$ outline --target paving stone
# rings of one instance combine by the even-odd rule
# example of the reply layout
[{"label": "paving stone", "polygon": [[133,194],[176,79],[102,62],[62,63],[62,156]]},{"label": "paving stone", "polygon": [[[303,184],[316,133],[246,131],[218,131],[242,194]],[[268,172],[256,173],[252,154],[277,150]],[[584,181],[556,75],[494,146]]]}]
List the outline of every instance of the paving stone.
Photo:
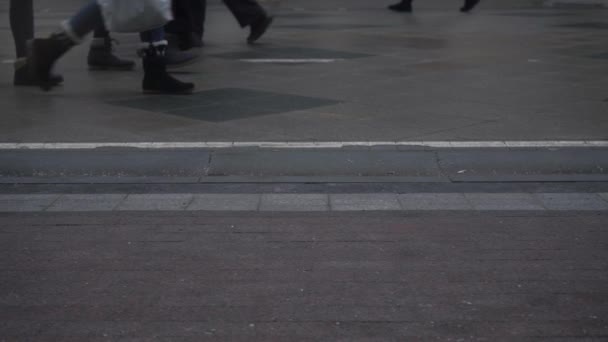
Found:
[{"label": "paving stone", "polygon": [[251,50],[235,52],[231,52],[216,54],[213,56],[228,59],[283,59],[281,58],[290,59],[296,58],[299,59],[303,58],[340,59],[353,59],[373,56],[369,54],[324,49],[301,47],[269,47],[259,50]]},{"label": "paving stone", "polygon": [[191,194],[136,194],[134,195],[130,195],[122,202],[118,208],[118,210],[127,211],[165,211],[184,210],[192,201],[194,196]]},{"label": "paving stone", "polygon": [[329,197],[325,194],[264,194],[262,196],[260,208],[261,211],[329,211]]},{"label": "paving stone", "polygon": [[25,195],[19,194],[13,195],[0,195],[0,212],[33,212],[42,211],[48,208],[59,196],[58,194],[52,194],[48,195],[40,194],[27,194]]},{"label": "paving stone", "polygon": [[547,209],[552,210],[608,210],[608,204],[602,197],[597,194],[589,193],[549,193],[545,194],[536,194],[537,197]]},{"label": "paving stone", "polygon": [[318,151],[300,150],[277,150],[245,151],[237,150],[222,150],[215,153],[208,174],[214,176],[240,175],[245,176],[356,176],[402,176],[436,181],[442,179],[441,171],[438,167],[434,153],[430,152],[417,151],[406,153],[401,153],[397,151],[374,151],[360,150],[356,151],[340,150],[322,150]]},{"label": "paving stone", "polygon": [[126,194],[65,194],[67,195],[62,195],[46,210],[51,211],[111,211],[117,208],[118,206],[127,196]]},{"label": "paving stone", "polygon": [[464,195],[469,201],[475,210],[546,210],[532,194],[515,193],[510,194],[508,193],[494,194],[488,193],[468,193]]},{"label": "paving stone", "polygon": [[399,200],[403,209],[406,210],[471,210],[473,209],[463,194],[453,193],[431,193],[427,194],[403,194],[399,195]]},{"label": "paving stone", "polygon": [[330,194],[330,207],[332,211],[362,211],[385,210],[401,210],[401,208],[397,194]]},{"label": "paving stone", "polygon": [[608,193],[599,193],[601,194],[597,194],[601,197],[606,201],[608,202]]},{"label": "paving stone", "polygon": [[186,209],[190,211],[255,211],[258,209],[260,198],[260,194],[201,194],[194,196],[194,200],[192,202]]}]

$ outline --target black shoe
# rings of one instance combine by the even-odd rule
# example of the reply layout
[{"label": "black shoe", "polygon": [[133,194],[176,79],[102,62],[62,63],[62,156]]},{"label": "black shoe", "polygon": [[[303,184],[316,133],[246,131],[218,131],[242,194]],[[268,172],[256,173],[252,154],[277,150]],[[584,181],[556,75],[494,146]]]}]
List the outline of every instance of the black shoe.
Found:
[{"label": "black shoe", "polygon": [[481,0],[465,0],[465,4],[464,5],[460,10],[462,12],[468,12],[474,8],[480,1]]},{"label": "black shoe", "polygon": [[402,2],[388,6],[388,9],[398,12],[412,12],[412,6],[410,1],[402,1]]},{"label": "black shoe", "polygon": [[90,70],[111,70],[126,71],[133,70],[135,66],[135,62],[130,60],[124,60],[119,58],[113,54],[113,40],[108,37],[106,38],[96,38],[92,41],[87,59]]},{"label": "black shoe", "polygon": [[272,23],[274,18],[271,16],[266,16],[266,15],[250,24],[250,34],[247,39],[247,43],[251,44],[260,39],[267,30]]},{"label": "black shoe", "polygon": [[191,94],[194,88],[194,84],[192,83],[182,82],[169,75],[166,70],[166,46],[150,46],[150,47],[140,52],[143,58],[144,78],[142,84],[143,92],[147,94]]},{"label": "black shoe", "polygon": [[29,72],[31,78],[34,79],[43,90],[48,91],[57,84],[53,82],[51,75],[51,70],[58,59],[75,45],[73,41],[64,33],[54,33],[50,38],[44,39],[35,39],[29,42],[28,56]]},{"label": "black shoe", "polygon": [[[14,78],[13,83],[16,86],[40,86],[40,85],[36,78],[32,78],[29,69],[26,59],[21,59],[23,60],[18,60],[15,64]],[[51,74],[49,78],[50,83],[54,86],[60,85],[64,80],[61,75]]]}]

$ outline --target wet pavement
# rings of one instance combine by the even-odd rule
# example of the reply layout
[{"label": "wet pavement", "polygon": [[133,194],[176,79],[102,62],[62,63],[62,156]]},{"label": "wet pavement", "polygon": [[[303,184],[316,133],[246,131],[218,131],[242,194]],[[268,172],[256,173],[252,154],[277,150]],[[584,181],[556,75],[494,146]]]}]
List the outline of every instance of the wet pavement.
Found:
[{"label": "wet pavement", "polygon": [[[15,89],[10,84],[12,70],[9,64],[0,65],[0,97],[3,107],[0,117],[0,139],[4,142],[107,142],[144,141],[314,141],[485,140],[604,140],[608,131],[608,88],[607,11],[600,9],[550,9],[525,0],[507,4],[487,2],[469,16],[456,12],[457,2],[447,4],[437,1],[422,2],[412,16],[385,11],[385,4],[359,0],[346,2],[290,1],[273,3],[273,12],[278,16],[275,24],[258,45],[245,45],[246,31],[241,31],[222,5],[211,3],[202,61],[179,71],[179,77],[197,83],[197,93],[190,97],[140,95],[141,69],[134,72],[90,72],[85,65],[86,45],[76,48],[56,69],[66,76],[66,85],[48,94],[35,89]],[[47,34],[78,2],[65,0],[38,6],[39,35]],[[116,35],[121,42],[117,50],[122,56],[135,58],[136,36]],[[0,40],[11,46],[7,20],[0,27]],[[3,60],[13,59],[12,47],[0,52]],[[0,3],[0,15],[6,16],[7,0]]]}]

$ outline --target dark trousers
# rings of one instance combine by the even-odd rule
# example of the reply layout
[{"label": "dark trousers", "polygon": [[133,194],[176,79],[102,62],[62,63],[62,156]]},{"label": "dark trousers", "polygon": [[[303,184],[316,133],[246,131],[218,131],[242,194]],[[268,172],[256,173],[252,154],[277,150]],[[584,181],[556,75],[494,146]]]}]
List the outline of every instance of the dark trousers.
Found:
[{"label": "dark trousers", "polygon": [[[34,38],[34,15],[33,0],[10,0],[10,8],[9,13],[10,19],[10,25],[13,36],[17,57],[22,58],[27,55],[27,41]],[[102,38],[109,37],[109,33],[101,24],[94,32],[94,36],[97,38]]]},{"label": "dark trousers", "polygon": [[[204,26],[206,14],[206,10],[207,0],[173,0],[174,20],[167,24],[165,28],[166,32],[177,35],[188,35],[193,32],[202,38],[204,33]],[[226,5],[238,22],[241,27],[247,26],[257,20],[266,16],[265,10],[254,0],[223,0]]]},{"label": "dark trousers", "polygon": [[262,18],[267,15],[264,9],[259,5],[257,1],[253,0],[223,0],[225,4],[229,9],[237,20],[241,27],[245,27]]},{"label": "dark trousers", "polygon": [[206,0],[173,0],[173,8],[174,20],[168,23],[165,27],[166,32],[176,35],[184,35],[189,37],[190,33],[194,33],[201,37],[203,36],[204,30],[204,23],[206,15]]}]

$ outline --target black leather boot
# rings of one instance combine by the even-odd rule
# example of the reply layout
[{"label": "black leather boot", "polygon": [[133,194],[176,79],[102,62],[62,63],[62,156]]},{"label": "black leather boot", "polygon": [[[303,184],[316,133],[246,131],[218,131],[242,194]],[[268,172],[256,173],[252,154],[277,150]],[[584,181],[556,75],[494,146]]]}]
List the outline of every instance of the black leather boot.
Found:
[{"label": "black leather boot", "polygon": [[63,32],[52,34],[49,38],[43,39],[35,39],[30,42],[28,53],[29,74],[38,84],[43,90],[48,91],[58,84],[53,81],[51,73],[53,67],[57,60],[74,46],[75,44],[69,36]]},{"label": "black leather boot", "polygon": [[474,8],[480,1],[481,0],[465,0],[465,2],[464,6],[460,9],[462,13],[463,12],[468,12]]},{"label": "black leather boot", "polygon": [[[29,69],[29,65],[26,58],[22,58],[15,61],[14,65],[15,69],[14,74],[14,78],[13,82],[15,86],[39,86],[39,82],[31,76]],[[64,79],[61,75],[51,74],[49,79],[53,86],[63,83]]]},{"label": "black leather boot", "polygon": [[135,61],[121,59],[114,54],[113,41],[109,36],[104,38],[96,38],[92,41],[88,55],[87,61],[90,69],[95,70],[112,70],[127,71],[132,70],[135,66]]},{"label": "black leather boot", "polygon": [[398,3],[388,6],[388,9],[398,12],[412,12],[412,1],[410,0],[403,0],[399,3]]},{"label": "black leather boot", "polygon": [[194,88],[194,84],[180,81],[172,77],[166,70],[166,55],[167,45],[151,45],[144,49],[140,50],[140,55],[142,56],[144,72],[144,78],[142,84],[143,92],[147,94],[191,94]]},{"label": "black leather boot", "polygon": [[272,23],[274,18],[265,14],[259,18],[249,25],[250,27],[250,34],[247,39],[248,44],[252,44],[262,37]]}]

